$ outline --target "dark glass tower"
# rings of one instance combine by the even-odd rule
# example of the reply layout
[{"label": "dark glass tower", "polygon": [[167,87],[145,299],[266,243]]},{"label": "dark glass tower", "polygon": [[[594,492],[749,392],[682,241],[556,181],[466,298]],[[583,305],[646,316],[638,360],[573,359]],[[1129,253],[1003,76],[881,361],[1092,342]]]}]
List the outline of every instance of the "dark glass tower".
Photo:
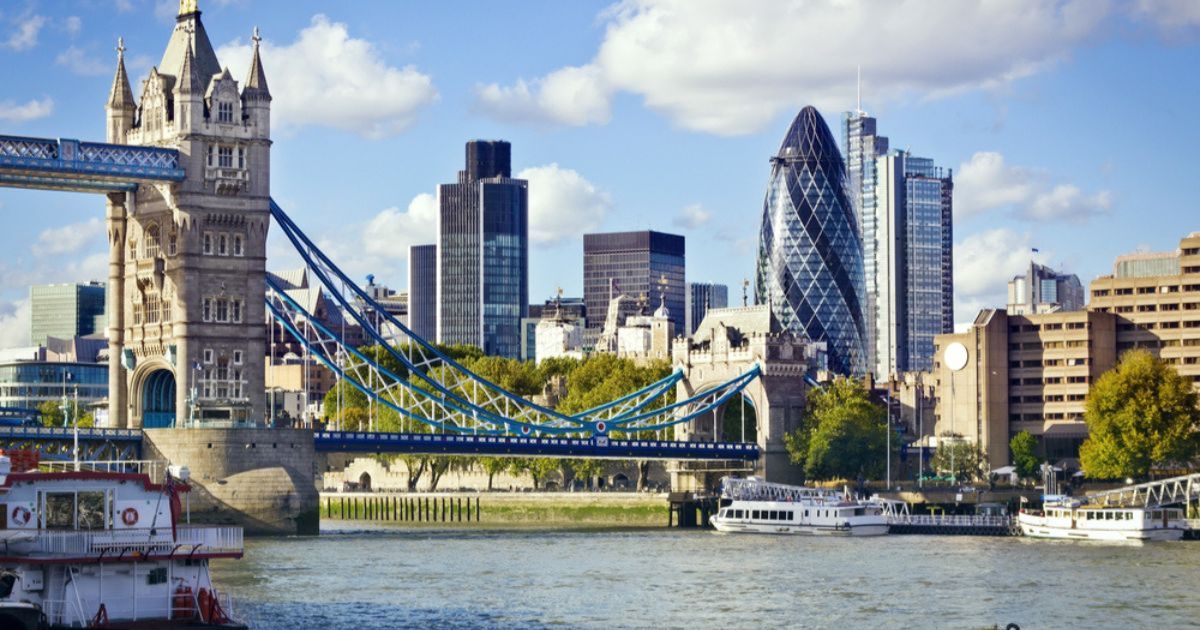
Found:
[{"label": "dark glass tower", "polygon": [[[611,298],[623,294],[635,299],[629,306],[635,308],[636,300],[644,296],[650,311],[658,307],[660,291],[665,295],[665,305],[678,330],[685,320],[685,240],[683,236],[653,231],[584,234],[583,284],[587,318],[586,344],[594,342],[605,322]],[[661,286],[662,278],[666,279],[665,287]]]},{"label": "dark glass tower", "polygon": [[427,340],[436,340],[437,322],[437,249],[435,244],[409,246],[408,327],[416,335]]},{"label": "dark glass tower", "polygon": [[528,304],[528,186],[525,180],[511,179],[511,147],[507,141],[476,141],[466,143],[466,169],[459,172],[458,183],[439,185],[439,224],[437,250],[438,265],[437,340],[447,344],[470,344],[482,348],[486,354],[517,358],[520,354],[520,319],[526,315]]},{"label": "dark glass tower", "polygon": [[776,156],[771,159],[771,173],[763,209],[756,277],[756,302],[768,304],[785,329],[812,340],[827,343],[829,369],[839,374],[862,375],[867,370],[866,331],[863,310],[865,288],[862,244],[853,206],[848,194],[846,169],[832,133],[815,107],[805,107],[793,121]]}]

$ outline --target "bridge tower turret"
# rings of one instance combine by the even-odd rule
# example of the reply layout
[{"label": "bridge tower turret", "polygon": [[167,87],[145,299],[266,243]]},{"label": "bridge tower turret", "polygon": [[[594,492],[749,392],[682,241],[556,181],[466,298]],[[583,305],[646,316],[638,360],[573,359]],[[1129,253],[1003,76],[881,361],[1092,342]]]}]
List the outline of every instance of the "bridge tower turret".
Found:
[{"label": "bridge tower turret", "polygon": [[186,178],[181,183],[142,185],[135,192],[110,195],[108,218],[110,242],[110,424],[120,427],[178,427],[191,418],[199,426],[252,425],[264,422],[265,315],[263,302],[270,191],[270,98],[258,50],[258,34],[246,89],[241,91],[228,68],[221,67],[206,32],[195,0],[183,0],[162,60],[143,81],[140,102],[135,106],[126,75],[120,46],[117,75],[107,108],[110,141],[177,149]]},{"label": "bridge tower turret", "polygon": [[124,45],[123,38],[119,38],[117,49],[118,54],[117,67],[109,99],[106,104],[107,123],[106,140],[111,143],[125,143],[127,131],[133,127],[136,106],[126,71],[124,60]]}]

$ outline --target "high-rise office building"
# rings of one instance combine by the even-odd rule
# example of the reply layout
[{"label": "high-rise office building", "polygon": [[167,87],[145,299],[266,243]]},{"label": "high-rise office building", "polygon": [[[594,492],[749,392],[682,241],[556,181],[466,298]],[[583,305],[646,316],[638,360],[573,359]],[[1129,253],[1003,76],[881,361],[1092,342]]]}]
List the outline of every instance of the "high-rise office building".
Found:
[{"label": "high-rise office building", "polygon": [[709,309],[728,307],[728,287],[722,284],[702,283],[687,283],[687,306],[684,332],[689,335],[693,334],[703,320]]},{"label": "high-rise office building", "polygon": [[[875,243],[877,229],[874,212],[864,212],[864,208],[875,207],[877,182],[876,158],[887,154],[889,145],[888,138],[878,134],[877,120],[861,110],[861,103],[856,110],[845,114],[843,120],[843,138],[846,155],[847,177],[850,198],[855,210],[863,246],[864,277],[866,282],[866,299],[863,307],[867,320],[865,343],[869,354],[873,358],[876,343],[874,317],[876,310],[871,284],[877,273]],[[868,364],[874,366],[874,360]]]},{"label": "high-rise office building", "polygon": [[68,283],[30,286],[31,323],[31,344],[45,346],[47,337],[66,339],[102,332],[106,329],[105,308],[105,285],[97,281],[84,284]]},{"label": "high-rise office building", "polygon": [[[1014,277],[1008,284],[1008,303],[1006,309],[1009,315],[1022,315],[1081,310],[1085,305],[1085,292],[1077,275],[1058,272],[1049,267],[1032,262],[1024,274]],[[1172,257],[1176,262],[1178,257]]]},{"label": "high-rise office building", "polygon": [[645,296],[645,303],[658,307],[661,296],[665,297],[665,304],[678,330],[682,326],[685,309],[685,240],[683,236],[651,231],[584,234],[584,250],[583,279],[587,327],[585,344],[594,343],[604,325],[610,301],[619,294],[629,296],[631,305]]},{"label": "high-rise office building", "polygon": [[828,346],[828,367],[835,373],[861,375],[867,371],[866,324],[863,311],[865,289],[861,238],[846,181],[846,168],[832,134],[817,110],[810,106],[800,111],[788,130],[777,155],[771,157],[771,172],[763,209],[755,287],[756,303],[767,304],[781,324],[788,331]]},{"label": "high-rise office building", "polygon": [[895,151],[877,158],[873,175],[876,185],[875,195],[864,199],[862,211],[870,227],[864,238],[873,244],[863,250],[871,253],[864,266],[873,272],[866,275],[867,321],[874,342],[872,370],[881,380],[907,371],[926,371],[932,368],[935,335],[953,332],[952,217],[952,172],[936,166],[932,159],[917,157],[903,151]]},{"label": "high-rise office building", "polygon": [[459,172],[457,183],[438,185],[439,212],[437,254],[437,339],[445,344],[468,344],[480,347],[486,354],[516,358],[520,355],[520,319],[525,316],[528,303],[528,183],[511,177],[511,147],[508,142],[475,140],[466,144],[466,169]]},{"label": "high-rise office building", "polygon": [[416,336],[429,341],[437,340],[437,246],[433,244],[409,246],[408,281],[408,327]]}]

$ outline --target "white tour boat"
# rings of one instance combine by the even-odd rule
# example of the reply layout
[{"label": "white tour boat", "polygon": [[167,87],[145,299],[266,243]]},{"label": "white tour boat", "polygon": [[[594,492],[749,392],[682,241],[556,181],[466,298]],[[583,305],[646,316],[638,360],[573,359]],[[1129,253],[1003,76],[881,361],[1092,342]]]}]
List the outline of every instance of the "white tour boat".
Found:
[{"label": "white tour boat", "polygon": [[1018,515],[1018,522],[1024,535],[1029,537],[1080,540],[1107,541],[1169,541],[1181,539],[1188,524],[1182,509],[1159,507],[1130,507],[1086,505],[1065,498],[1048,496],[1044,501],[1043,509],[1039,511],[1022,509]]},{"label": "white tour boat", "polygon": [[195,627],[246,628],[232,620],[232,600],[213,589],[208,562],[214,558],[240,558],[244,552],[241,527],[190,526],[180,522],[180,493],[188,491],[186,468],[171,470],[164,484],[155,484],[147,474],[76,469],[62,472],[10,472],[11,459],[0,455],[0,627],[32,629],[82,627],[159,628]]},{"label": "white tour boat", "polygon": [[722,497],[731,501],[719,510],[710,520],[717,531],[728,533],[755,533],[860,536],[882,535],[888,533],[888,521],[881,504],[855,500],[842,493],[819,489],[770,483],[754,477],[743,479],[726,477],[722,481]]}]

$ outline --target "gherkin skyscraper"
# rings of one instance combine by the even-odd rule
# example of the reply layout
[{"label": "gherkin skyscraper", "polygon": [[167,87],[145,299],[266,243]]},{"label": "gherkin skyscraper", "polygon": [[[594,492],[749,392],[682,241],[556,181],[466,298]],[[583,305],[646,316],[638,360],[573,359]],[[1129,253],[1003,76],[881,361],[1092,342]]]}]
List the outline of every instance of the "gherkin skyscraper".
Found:
[{"label": "gherkin skyscraper", "polygon": [[859,376],[867,370],[866,329],[863,310],[865,291],[863,249],[852,202],[848,192],[845,165],[830,130],[817,110],[809,105],[800,112],[790,126],[777,155],[771,158],[771,173],[763,209],[756,277],[756,302],[767,305],[788,331],[827,345],[828,368],[835,373]]}]

